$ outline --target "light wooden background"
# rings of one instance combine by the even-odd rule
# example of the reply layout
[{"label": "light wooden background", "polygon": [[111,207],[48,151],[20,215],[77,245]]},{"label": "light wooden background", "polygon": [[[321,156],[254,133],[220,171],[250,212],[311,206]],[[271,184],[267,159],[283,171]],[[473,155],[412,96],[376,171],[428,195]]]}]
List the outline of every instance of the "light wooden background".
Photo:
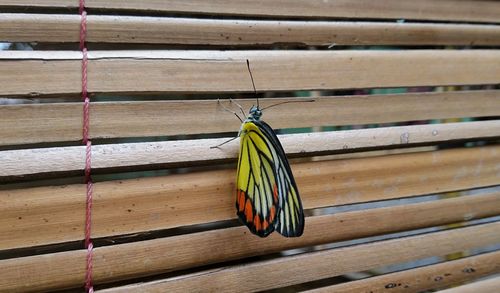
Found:
[{"label": "light wooden background", "polygon": [[[488,292],[500,286],[500,232],[500,144],[500,2],[464,0],[419,1],[401,0],[214,0],[127,1],[87,0],[88,16],[90,119],[94,189],[92,237],[95,241],[93,278],[97,292],[250,292],[276,289],[280,292],[415,292],[442,289],[493,276],[489,279],[454,288],[455,292]],[[86,148],[82,146],[81,53],[78,49],[80,22],[77,0],[0,1],[0,42],[12,43],[9,50],[0,51],[0,292],[83,290],[87,252],[83,248],[86,190],[83,180]],[[263,119],[280,132],[279,137],[290,159],[308,218],[303,236],[293,240],[274,235],[262,240],[237,223],[234,207],[235,164],[238,154],[238,139],[218,149],[209,148],[235,136],[240,121],[223,110],[217,99],[230,108],[232,97],[247,110],[256,102],[245,61],[249,60],[262,107],[296,99],[298,94],[314,98],[314,102],[286,104],[266,110]],[[34,50],[14,50],[22,46]]]}]

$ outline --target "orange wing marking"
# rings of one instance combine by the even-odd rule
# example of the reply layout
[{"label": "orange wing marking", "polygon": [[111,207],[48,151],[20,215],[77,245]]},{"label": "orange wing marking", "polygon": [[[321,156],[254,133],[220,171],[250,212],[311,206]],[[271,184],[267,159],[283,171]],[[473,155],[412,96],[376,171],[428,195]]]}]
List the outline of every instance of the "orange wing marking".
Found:
[{"label": "orange wing marking", "polygon": [[264,220],[263,219],[262,228],[264,230],[268,230],[266,229],[270,226],[269,225],[268,221]]},{"label": "orange wing marking", "polygon": [[238,206],[240,212],[243,212],[245,208],[245,192],[241,190],[238,190],[237,194],[237,198]]},{"label": "orange wing marking", "polygon": [[255,215],[254,220],[254,224],[257,231],[258,231],[262,230],[262,226],[261,224],[260,217],[257,215]]},{"label": "orange wing marking", "polygon": [[269,220],[269,222],[273,222],[274,219],[276,215],[276,210],[274,206],[273,205],[270,209]]},{"label": "orange wing marking", "polygon": [[278,189],[276,183],[273,188],[273,192],[274,202],[277,203],[278,201]]},{"label": "orange wing marking", "polygon": [[249,199],[246,202],[245,209],[245,213],[246,221],[248,222],[252,222],[253,218],[252,205]]}]

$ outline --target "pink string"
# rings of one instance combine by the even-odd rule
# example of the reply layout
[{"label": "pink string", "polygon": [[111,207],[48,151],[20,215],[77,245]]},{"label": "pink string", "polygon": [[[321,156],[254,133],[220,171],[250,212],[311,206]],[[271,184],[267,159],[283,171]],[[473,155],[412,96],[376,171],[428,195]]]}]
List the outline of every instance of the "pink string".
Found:
[{"label": "pink string", "polygon": [[90,242],[87,248],[87,270],[85,283],[85,287],[88,293],[93,293],[94,291],[92,283],[92,272],[93,264],[92,260],[93,256],[92,252],[93,246],[92,242]]},{"label": "pink string", "polygon": [[84,0],[80,0],[80,13],[81,17],[80,36],[80,49],[82,52],[85,47],[85,41],[87,29],[87,13],[82,6],[85,1]]},{"label": "pink string", "polygon": [[[84,99],[83,104],[83,131],[82,129],[83,144],[87,145],[89,141],[89,124],[90,112],[89,114],[90,106],[90,100],[88,96],[84,96],[83,99]],[[85,82],[86,85],[86,81],[81,81]],[[88,172],[90,173],[90,169]]]},{"label": "pink string", "polygon": [[83,131],[82,129],[83,144],[86,145],[85,175],[86,191],[86,207],[85,230],[85,247],[87,250],[87,258],[85,282],[85,289],[90,293],[94,292],[92,279],[93,259],[93,244],[91,238],[92,199],[93,191],[93,185],[91,177],[91,142],[89,138],[89,120],[90,116],[89,112],[90,104],[90,100],[88,96],[87,81],[88,55],[85,40],[86,40],[87,26],[87,14],[85,10],[85,0],[79,0],[79,14],[81,15],[80,38],[80,49],[82,52],[82,89],[83,111]]}]

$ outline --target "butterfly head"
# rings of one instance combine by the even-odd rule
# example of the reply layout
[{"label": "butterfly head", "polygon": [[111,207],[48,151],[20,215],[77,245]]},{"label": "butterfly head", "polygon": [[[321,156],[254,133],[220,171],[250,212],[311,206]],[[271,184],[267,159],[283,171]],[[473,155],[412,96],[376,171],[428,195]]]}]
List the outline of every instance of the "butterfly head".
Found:
[{"label": "butterfly head", "polygon": [[262,115],[262,111],[259,107],[254,105],[250,110],[249,113],[249,118],[256,120],[260,120],[260,119]]}]

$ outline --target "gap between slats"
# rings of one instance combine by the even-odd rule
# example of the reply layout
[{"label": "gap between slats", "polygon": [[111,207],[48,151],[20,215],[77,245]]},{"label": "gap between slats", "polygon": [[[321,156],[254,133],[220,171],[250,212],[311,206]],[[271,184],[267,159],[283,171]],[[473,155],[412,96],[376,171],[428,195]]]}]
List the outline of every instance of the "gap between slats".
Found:
[{"label": "gap between slats", "polygon": [[[275,129],[323,126],[361,125],[365,124],[468,117],[500,116],[500,91],[492,90],[473,91],[437,92],[379,95],[364,95],[321,97],[312,97],[314,102],[285,104],[265,110],[263,119]],[[229,114],[215,100],[185,100],[183,101],[137,101],[115,102],[95,102],[90,105],[90,135],[92,139],[107,138],[165,136],[177,135],[236,132],[241,124],[233,115]],[[1,145],[14,145],[52,142],[75,141],[81,139],[82,119],[81,103],[50,103],[52,104],[0,105],[0,129]],[[263,107],[286,101],[297,101],[297,98],[268,98],[258,100]],[[246,111],[255,103],[255,99],[235,99]],[[238,109],[226,100],[221,100],[224,106]]]},{"label": "gap between slats", "polygon": [[[296,284],[392,264],[492,245],[500,241],[500,234],[495,232],[500,228],[500,222],[486,224],[451,230],[329,250],[266,261],[257,262],[247,265],[234,266],[158,283],[162,290],[191,288],[204,281],[204,288],[211,289],[218,284],[228,291],[243,288],[255,291]],[[198,234],[103,247],[94,248],[94,280],[96,284],[161,273],[209,263],[249,256],[248,251],[255,248],[262,253],[263,249],[240,238],[246,231],[241,230],[238,236],[220,242],[220,235],[215,235],[201,243],[194,239]],[[80,285],[85,273],[85,250],[66,252],[0,261],[0,289],[13,291],[30,290],[45,290],[76,287]],[[302,241],[307,237],[291,239],[272,237],[263,240],[259,239],[259,246],[267,242],[280,249]],[[202,249],[192,250],[192,245],[202,245]],[[321,235],[326,233],[321,229]],[[295,274],[289,274],[292,269]],[[146,287],[151,284],[141,284]],[[276,282],[277,278],[283,282]]]},{"label": "gap between slats", "polygon": [[[458,141],[494,139],[500,137],[500,120],[406,126],[310,133],[304,134],[278,135],[287,155],[296,156],[341,153],[371,149],[400,147]],[[158,142],[94,145],[92,155],[92,161],[93,169],[108,172],[133,168],[154,169],[170,167],[189,166],[234,160],[237,158],[239,150],[239,139],[235,140],[219,148],[210,148],[225,142],[228,138],[218,139],[179,140]],[[0,182],[15,181],[24,178],[24,180],[37,177],[53,177],[65,173],[75,174],[85,168],[85,147],[79,146],[33,149],[25,149],[0,151],[0,159],[2,166],[0,173]]]},{"label": "gap between slats", "polygon": [[[494,72],[498,73],[498,72],[497,68],[494,68],[492,72]],[[470,78],[471,78],[470,76],[466,78],[469,78],[465,80],[468,80],[465,82],[470,82]],[[473,234],[472,236],[474,236],[474,233],[473,232],[475,231],[467,233],[470,235],[468,236],[471,236],[470,234]],[[489,233],[485,235],[487,235],[492,233],[492,231],[488,231],[484,232],[483,230],[484,233],[488,232]],[[448,245],[447,242],[443,243],[440,243],[445,246]],[[482,238],[480,237],[484,235],[475,235],[476,237],[480,238]],[[230,274],[232,272],[223,272],[223,274],[226,273],[226,274]],[[456,241],[457,241],[461,238],[456,237],[455,240]],[[418,74],[416,75],[421,74],[417,72],[415,73],[414,71],[414,74]],[[438,248],[434,248],[436,249],[433,248],[430,248],[430,249],[434,249],[434,251]],[[67,279],[64,279],[64,276],[63,279],[62,283],[63,281],[64,283],[64,280],[67,280]],[[446,241],[448,240],[444,240],[444,239],[443,237],[442,241]],[[235,91],[241,91],[237,89],[236,89]],[[179,284],[174,284],[174,286],[178,285]],[[487,236],[491,238],[493,236]],[[487,226],[485,225],[483,226],[481,227],[483,227]],[[482,241],[480,240],[475,240],[478,241]],[[55,281],[58,282],[59,282],[59,280]],[[265,286],[265,284],[261,285],[264,286]],[[164,90],[166,89],[162,89],[160,90]],[[79,267],[78,265],[75,267]],[[497,241],[498,243],[498,240],[494,240]],[[40,267],[39,270],[37,271],[40,271]],[[370,252],[373,253],[373,251]],[[62,61],[65,62],[67,61]],[[178,90],[173,90],[176,91]],[[475,246],[477,243],[476,241],[476,243]],[[25,284],[20,284],[23,285]],[[419,82],[421,82],[420,80]],[[112,89],[111,91],[113,91]],[[424,235],[423,237],[425,237]],[[465,245],[464,243],[463,245]],[[352,255],[354,255],[353,253]],[[415,257],[414,255],[413,257]],[[34,271],[33,273],[35,273]],[[21,281],[20,283],[22,283]],[[483,79],[484,81],[484,78]],[[455,247],[454,248],[455,250]],[[376,255],[376,252],[375,253]],[[391,255],[392,257],[392,254]],[[294,267],[295,269],[295,266]],[[182,284],[181,285],[182,287]]]},{"label": "gap between slats", "polygon": [[466,293],[489,292],[493,292],[497,291],[500,287],[500,276],[497,276],[492,278],[486,279],[472,283],[449,289],[440,291],[443,293]]},{"label": "gap between slats", "polygon": [[[317,224],[311,223],[304,237],[291,240],[275,235],[263,240],[247,233],[246,228],[240,227],[147,241],[97,248],[95,257],[96,281],[108,280],[115,280],[128,277],[182,269],[189,267],[259,254],[307,245],[312,240],[330,241],[339,235],[336,231],[331,235],[325,232],[324,225],[331,222],[330,216],[308,218],[310,220],[320,220]],[[0,283],[1,288],[22,288],[22,286],[32,286],[36,289],[55,288],[49,286],[71,286],[79,277],[83,272],[85,251],[74,251],[53,254],[0,261],[0,271],[4,277]],[[373,224],[378,222],[371,220],[371,224],[361,223],[360,228],[354,230],[350,228],[346,231],[348,235],[360,229],[374,229]],[[27,275],[22,275],[25,282],[16,282],[14,275],[21,266]],[[480,238],[474,237],[474,233],[479,231],[478,227],[470,227],[472,238],[475,242]],[[40,265],[49,265],[57,269],[46,271],[38,269]],[[31,270],[45,273],[28,274]],[[491,238],[494,233],[490,232],[484,235]],[[61,276],[59,271],[65,271],[69,274]],[[395,227],[392,220],[389,227]],[[215,246],[218,253],[214,253]],[[499,224],[486,224],[490,226]],[[399,221],[402,225],[405,221]],[[453,243],[461,241],[450,241]],[[235,245],[237,243],[246,245]]]},{"label": "gap between slats", "polygon": [[[87,19],[87,41],[101,43],[135,43],[201,45],[256,45],[291,44],[321,46],[346,45],[463,45],[492,46],[500,44],[500,26],[488,25],[400,23],[354,22],[334,22],[239,20],[217,19],[174,18],[89,15]],[[78,42],[81,19],[79,15],[21,14],[0,14],[0,40],[8,42]]]},{"label": "gap between slats", "polygon": [[378,242],[342,248],[309,253],[266,261],[257,262],[246,265],[234,265],[169,279],[143,283],[107,290],[109,292],[123,292],[147,290],[161,292],[188,292],[198,288],[203,288],[208,291],[227,292],[253,292],[277,288],[341,275],[347,273],[357,272],[386,265],[421,259],[426,257],[442,255],[497,243],[500,239],[500,234],[495,235],[495,229],[500,228],[500,223],[493,223],[478,226]]},{"label": "gap between slats", "polygon": [[[499,162],[500,147],[489,147],[394,155],[356,159],[350,159],[292,164],[305,209],[390,199],[489,186],[500,184],[495,169]],[[178,227],[226,220],[235,218],[234,197],[235,170],[224,170],[191,173],[149,178],[95,183],[94,188],[93,219],[93,237],[102,237]],[[85,185],[70,185],[58,187],[45,187],[0,191],[0,228],[0,244],[2,249],[50,244],[81,239],[84,224],[79,212],[85,208]]]},{"label": "gap between slats", "polygon": [[[382,292],[386,291],[398,293],[403,292],[420,292],[445,288],[449,286],[481,278],[496,273],[500,273],[500,251],[493,252],[464,258],[407,270],[368,278],[320,288],[306,291],[306,293],[325,293],[329,292],[342,293],[350,293],[369,292],[370,290],[374,292]],[[454,290],[459,290],[460,287],[454,287]],[[486,292],[494,292],[492,291],[483,291]]]},{"label": "gap between slats", "polygon": [[[270,51],[94,51],[89,53],[88,91],[95,92],[254,92],[249,76],[246,61],[249,59],[257,91],[282,91],[414,86],[430,86],[476,84],[480,85],[500,83],[500,50],[427,50],[335,51]],[[79,92],[80,68],[80,52],[46,52],[0,51],[0,95],[29,95],[75,93]]]},{"label": "gap between slats", "polygon": [[[487,22],[499,22],[498,17],[500,13],[500,5],[494,1],[428,0],[413,1],[409,0],[381,0],[377,1],[365,0],[332,0],[328,1],[318,0],[303,1],[299,0],[270,0],[262,1],[230,0],[222,0],[208,3],[203,0],[172,0],[167,2],[154,0],[134,0],[124,1],[102,0],[86,0],[86,7],[92,9],[128,10],[128,12],[155,13],[161,12],[187,14],[212,15],[216,14],[238,16],[286,17],[315,18],[373,18],[412,19],[450,21]],[[54,7],[63,8],[78,8],[78,3],[61,0],[40,0],[34,1],[0,0],[0,6],[25,8],[29,7],[50,8]]]}]

